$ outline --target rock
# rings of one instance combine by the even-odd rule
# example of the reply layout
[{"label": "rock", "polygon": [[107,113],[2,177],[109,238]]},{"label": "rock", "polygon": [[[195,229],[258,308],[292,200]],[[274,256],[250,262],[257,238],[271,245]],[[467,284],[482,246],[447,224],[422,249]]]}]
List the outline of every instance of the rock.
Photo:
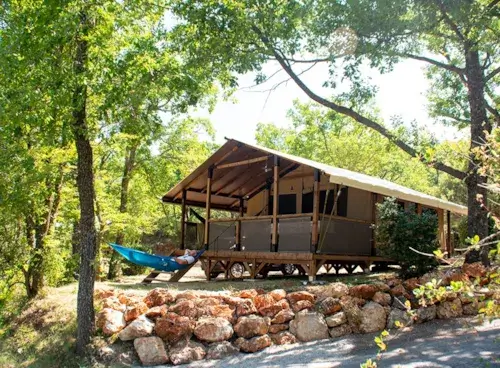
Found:
[{"label": "rock", "polygon": [[326,318],[325,320],[327,324],[330,328],[339,326],[340,325],[347,323],[347,317],[345,313],[344,312],[340,312]]},{"label": "rock", "polygon": [[105,335],[112,335],[120,331],[126,327],[126,322],[124,318],[124,314],[122,312],[109,308],[105,308],[98,314],[97,319],[97,324],[96,322],[97,327],[101,329]]},{"label": "rock", "polygon": [[318,311],[325,315],[325,316],[330,315],[336,313],[342,309],[342,307],[338,298],[328,297],[319,302],[318,305]]},{"label": "rock", "polygon": [[324,339],[328,338],[328,327],[323,316],[317,312],[305,312],[305,311],[295,315],[295,319],[290,322],[290,332],[296,336],[299,340],[304,342],[316,340]]},{"label": "rock", "polygon": [[272,320],[271,323],[276,324],[282,324],[290,321],[295,317],[295,313],[291,310],[287,309],[289,310],[283,310],[278,313]]},{"label": "rock", "polygon": [[143,366],[151,366],[163,364],[167,363],[169,359],[164,346],[162,339],[156,336],[149,337],[142,337],[134,339],[134,347]]},{"label": "rock", "polygon": [[408,299],[407,299],[403,296],[396,296],[398,297],[394,297],[392,304],[392,308],[395,308],[403,310],[407,310],[407,306],[406,306]]},{"label": "rock", "polygon": [[201,360],[205,358],[206,352],[205,347],[200,343],[192,341],[181,341],[170,348],[169,354],[172,364],[177,365],[189,363],[193,361]]},{"label": "rock", "polygon": [[391,303],[391,295],[388,294],[383,292],[381,292],[379,291],[375,293],[372,299],[375,302],[383,306],[389,306]]},{"label": "rock", "polygon": [[345,296],[340,299],[340,302],[343,309],[345,304],[351,304],[353,303],[360,307],[361,307],[366,304],[367,301],[363,299],[355,297],[347,296]]},{"label": "rock", "polygon": [[145,337],[151,335],[153,331],[155,325],[152,321],[145,317],[146,316],[141,315],[122,330],[120,332],[118,335],[118,338],[123,341],[133,340],[133,339],[141,337]]},{"label": "rock", "polygon": [[103,309],[107,308],[122,312],[125,312],[126,308],[126,305],[121,303],[117,297],[108,297],[104,299],[103,300]]},{"label": "rock", "polygon": [[421,307],[417,309],[416,313],[417,319],[416,318],[416,323],[421,323],[430,321],[435,319],[436,317],[437,309],[436,305],[430,305],[426,307]]},{"label": "rock", "polygon": [[277,345],[293,344],[297,342],[296,338],[293,334],[288,331],[283,331],[278,333],[269,335],[273,343]]},{"label": "rock", "polygon": [[268,321],[264,318],[254,315],[239,317],[237,324],[234,326],[234,330],[238,336],[246,338],[250,338],[257,335],[263,335],[267,334],[269,329],[269,325]]},{"label": "rock", "polygon": [[310,310],[314,308],[314,306],[312,302],[308,300],[300,300],[293,304],[292,305],[292,310],[296,313],[300,311],[305,309]]},{"label": "rock", "polygon": [[360,323],[357,327],[357,330],[361,333],[369,333],[383,330],[386,325],[386,312],[383,306],[373,302],[369,302],[361,308],[361,319]]},{"label": "rock", "polygon": [[374,282],[374,283],[370,285],[372,285],[377,288],[377,291],[384,292],[389,292],[390,288],[386,283],[382,282]]},{"label": "rock", "polygon": [[264,316],[273,317],[281,311],[283,310],[290,309],[290,305],[286,299],[281,299],[283,300],[278,301],[270,306],[259,309],[259,313]]},{"label": "rock", "polygon": [[166,315],[168,309],[166,305],[160,305],[162,306],[157,306],[153,307],[146,312],[145,316],[151,319],[155,319]]},{"label": "rock", "polygon": [[223,342],[218,342],[210,344],[206,355],[206,359],[221,359],[228,356],[238,353],[239,349],[228,341],[221,341]]},{"label": "rock", "polygon": [[235,308],[227,305],[210,305],[201,309],[200,309],[198,314],[202,316],[218,317],[223,318],[232,323],[234,322],[235,318],[234,316]]},{"label": "rock", "polygon": [[241,299],[242,301],[237,304],[236,307],[236,314],[238,317],[253,314],[258,312],[252,300],[250,299]]},{"label": "rock", "polygon": [[458,269],[454,268],[456,269],[451,269],[446,271],[442,280],[442,285],[445,286],[449,286],[452,281],[455,282],[463,282],[467,284],[470,282],[469,279],[468,275],[464,273],[461,269]]},{"label": "rock", "polygon": [[182,300],[176,303],[176,304],[169,307],[169,312],[172,312],[182,316],[188,317],[192,319],[195,319],[198,315],[198,310],[195,305],[195,303],[191,300]]},{"label": "rock", "polygon": [[293,292],[288,294],[287,297],[288,301],[293,305],[300,301],[304,301],[302,300],[308,301],[312,304],[313,304],[315,300],[315,296],[312,294],[306,291],[296,291],[298,292]]},{"label": "rock", "polygon": [[194,292],[190,290],[189,290],[177,294],[175,298],[176,301],[185,300],[193,300],[198,298],[198,295]]},{"label": "rock", "polygon": [[462,267],[462,272],[468,276],[474,278],[483,277],[486,275],[487,271],[485,267],[483,266],[481,262],[478,262],[474,263],[470,263],[472,264],[464,263]]},{"label": "rock", "polygon": [[270,334],[275,334],[282,331],[286,330],[290,327],[289,326],[288,324],[273,324],[269,326],[269,330],[268,330]]},{"label": "rock", "polygon": [[247,298],[251,299],[255,298],[258,294],[258,292],[254,289],[250,289],[248,290],[244,290],[240,291],[239,296],[241,298]]},{"label": "rock", "polygon": [[246,339],[240,336],[234,343],[240,350],[245,352],[252,353],[262,350],[272,344],[271,338],[267,334],[260,336],[254,337],[250,339]]},{"label": "rock", "polygon": [[473,316],[478,314],[479,312],[479,304],[477,300],[473,299],[474,300],[470,303],[463,305],[462,306],[463,314],[466,315]]},{"label": "rock", "polygon": [[415,277],[416,278],[411,278],[404,281],[403,284],[406,290],[410,292],[419,287],[419,279]]},{"label": "rock", "polygon": [[344,324],[337,327],[331,328],[329,332],[330,336],[333,338],[337,338],[352,333],[352,330],[349,324]]},{"label": "rock", "polygon": [[255,306],[258,310],[269,307],[275,303],[276,302],[274,298],[271,295],[267,294],[261,294],[263,295],[258,295],[253,299]]},{"label": "rock", "polygon": [[165,304],[172,303],[175,299],[171,292],[165,289],[157,288],[155,288],[149,292],[143,300],[147,305],[150,308],[157,306],[160,306]]},{"label": "rock", "polygon": [[340,282],[336,282],[328,285],[324,288],[323,295],[327,296],[334,298],[340,298],[349,294],[349,290],[348,286]]},{"label": "rock", "polygon": [[124,316],[126,321],[128,322],[134,320],[140,316],[141,315],[147,312],[149,308],[148,307],[145,302],[137,302],[137,303],[129,305],[125,311]]},{"label": "rock", "polygon": [[354,286],[350,288],[349,293],[350,296],[368,300],[372,299],[372,298],[378,290],[376,286],[368,284],[364,284],[360,285]]},{"label": "rock", "polygon": [[194,329],[194,323],[189,317],[181,316],[171,312],[169,312],[163,317],[157,319],[155,325],[155,333],[170,344],[176,343],[182,340],[188,340],[190,339]]},{"label": "rock", "polygon": [[194,331],[195,336],[199,339],[204,341],[213,342],[218,342],[230,339],[233,334],[233,328],[230,322],[225,319],[220,317],[214,318],[202,318],[197,321]]},{"label": "rock", "polygon": [[269,295],[270,295],[277,301],[279,301],[283,299],[285,299],[287,294],[285,290],[281,289],[276,289],[271,291],[270,290]]},{"label": "rock", "polygon": [[97,300],[104,299],[115,296],[115,293],[113,289],[108,289],[96,288],[94,291],[94,298]]},{"label": "rock", "polygon": [[452,301],[445,301],[440,303],[437,307],[437,317],[440,319],[444,319],[455,318],[460,316],[463,314],[462,305],[459,298],[458,300],[458,298]]},{"label": "rock", "polygon": [[397,323],[398,321],[401,325],[401,327],[405,327],[409,326],[413,324],[413,320],[409,314],[405,311],[403,311],[399,309],[392,309],[388,316],[387,321],[386,329],[398,328]]},{"label": "rock", "polygon": [[399,284],[397,285],[389,291],[391,295],[395,296],[402,296],[407,295],[407,292],[403,285]]},{"label": "rock", "polygon": [[203,298],[192,300],[194,301],[196,306],[198,307],[217,306],[222,304],[223,299],[214,297],[201,297]]}]

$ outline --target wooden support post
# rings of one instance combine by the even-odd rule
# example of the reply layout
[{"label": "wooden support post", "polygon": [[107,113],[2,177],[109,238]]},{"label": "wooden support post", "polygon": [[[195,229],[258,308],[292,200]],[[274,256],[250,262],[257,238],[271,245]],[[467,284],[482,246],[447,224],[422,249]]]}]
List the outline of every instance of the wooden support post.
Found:
[{"label": "wooden support post", "polygon": [[422,214],[422,204],[418,203],[417,204],[417,214],[420,215]]},{"label": "wooden support post", "polygon": [[440,246],[440,248],[443,252],[446,251],[446,242],[444,230],[444,210],[442,209],[437,209],[438,219],[438,238]]},{"label": "wooden support post", "polygon": [[[240,251],[242,250],[241,241],[241,220],[238,220],[236,223],[235,235],[236,247],[236,251]],[[243,217],[244,213],[244,199],[242,198],[240,199],[239,212],[239,218]]]},{"label": "wooden support post", "polygon": [[187,191],[184,189],[182,192],[181,216],[181,231],[180,238],[181,236],[180,243],[180,249],[185,249],[185,241],[186,221],[186,203]]},{"label": "wooden support post", "polygon": [[320,193],[320,170],[315,169],[314,173],[313,200],[313,206],[312,227],[311,244],[310,249],[311,253],[316,253],[318,246],[319,231],[318,230],[319,215]]},{"label": "wooden support post", "polygon": [[316,275],[317,271],[316,266],[316,261],[314,260],[313,259],[309,265],[308,280],[309,282],[313,282],[316,281]]},{"label": "wooden support post", "polygon": [[207,183],[206,204],[206,217],[204,233],[204,245],[206,250],[210,249],[209,248],[210,223],[209,220],[210,220],[211,202],[211,195],[213,171],[213,166],[208,169]]},{"label": "wooden support post", "polygon": [[371,209],[371,224],[372,222],[371,231],[371,255],[374,256],[376,255],[376,249],[375,234],[376,216],[376,212],[377,194],[372,192],[371,197],[372,202],[371,204],[372,208]]},{"label": "wooden support post", "polygon": [[452,254],[453,251],[451,241],[451,216],[450,211],[447,211],[447,222],[446,241],[446,248],[448,253],[448,257],[450,258]]},{"label": "wooden support post", "polygon": [[278,218],[277,218],[279,210],[279,156],[275,155],[274,158],[274,170],[273,193],[273,214],[272,227],[271,252],[277,252],[279,243],[278,235]]}]

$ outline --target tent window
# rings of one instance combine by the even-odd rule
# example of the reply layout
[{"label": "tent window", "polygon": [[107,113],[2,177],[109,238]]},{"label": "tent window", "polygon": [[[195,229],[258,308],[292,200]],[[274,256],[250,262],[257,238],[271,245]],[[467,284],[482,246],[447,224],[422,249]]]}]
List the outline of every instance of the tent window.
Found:
[{"label": "tent window", "polygon": [[[332,211],[334,205],[336,194],[333,189],[328,192],[328,199],[327,196],[327,191],[325,190],[320,191],[320,198],[319,213],[323,215],[323,210],[326,215],[330,215]],[[339,197],[336,210],[336,215],[347,217],[347,196],[348,188],[343,188]],[[314,196],[313,191],[302,195],[302,213],[313,213],[313,198]],[[325,199],[326,201],[326,210],[325,207]]]},{"label": "tent window", "polygon": [[[296,214],[296,194],[284,194],[280,195],[279,194],[278,213],[279,215],[286,214]],[[268,214],[273,216],[273,195],[269,196],[268,209]]]}]

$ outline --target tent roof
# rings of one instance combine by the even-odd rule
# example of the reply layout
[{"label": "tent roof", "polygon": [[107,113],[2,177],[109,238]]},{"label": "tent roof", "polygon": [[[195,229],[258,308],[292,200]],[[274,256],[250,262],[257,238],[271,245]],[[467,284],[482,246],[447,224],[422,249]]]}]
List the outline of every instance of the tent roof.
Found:
[{"label": "tent roof", "polygon": [[[467,215],[467,208],[463,206],[431,196],[383,179],[331,166],[303,158],[234,139],[228,139],[212,156],[163,196],[162,201],[172,203],[181,203],[183,189],[186,190],[186,203],[192,206],[205,207],[208,168],[215,167],[212,182],[211,208],[218,209],[237,211],[240,203],[240,198],[246,200],[259,192],[272,182],[273,174],[273,156],[280,156],[280,176],[283,176],[302,165],[314,169],[318,169],[331,178],[330,182],[364,190],[432,207],[446,210],[459,214]],[[240,165],[227,167],[227,164],[238,163]],[[240,164],[246,160],[248,164]]]}]

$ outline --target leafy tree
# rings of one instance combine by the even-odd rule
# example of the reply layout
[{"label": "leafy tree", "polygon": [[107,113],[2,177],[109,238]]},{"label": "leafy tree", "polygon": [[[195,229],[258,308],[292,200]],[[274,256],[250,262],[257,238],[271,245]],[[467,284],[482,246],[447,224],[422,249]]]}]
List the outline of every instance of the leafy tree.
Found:
[{"label": "leafy tree", "polygon": [[[273,2],[254,0],[205,2],[201,1],[173,1],[172,11],[183,20],[176,26],[176,33],[180,35],[179,46],[202,58],[210,54],[213,63],[226,63],[237,73],[260,69],[262,64],[270,60],[277,61],[290,78],[314,101],[338,113],[349,117],[384,136],[405,152],[466,183],[468,198],[468,233],[484,237],[488,234],[487,215],[476,199],[479,194],[486,201],[485,179],[478,171],[478,161],[470,153],[467,171],[450,166],[412,145],[386,126],[363,113],[362,106],[373,96],[375,89],[362,77],[361,68],[368,65],[382,72],[390,71],[394,65],[402,60],[418,60],[430,66],[429,74],[434,80],[430,97],[431,110],[438,120],[445,120],[470,129],[470,148],[476,147],[499,120],[497,88],[500,78],[498,39],[498,2],[494,0],[444,0],[422,1],[406,0],[326,1],[320,0]],[[313,65],[326,62],[329,72],[323,86],[335,89],[340,78],[349,88],[347,93],[338,93],[331,98],[320,96],[304,83],[297,71],[297,65]],[[478,260],[478,253],[470,253],[469,261]],[[266,80],[267,76],[258,74],[257,83]],[[487,263],[487,253],[481,255],[483,262]]]}]

